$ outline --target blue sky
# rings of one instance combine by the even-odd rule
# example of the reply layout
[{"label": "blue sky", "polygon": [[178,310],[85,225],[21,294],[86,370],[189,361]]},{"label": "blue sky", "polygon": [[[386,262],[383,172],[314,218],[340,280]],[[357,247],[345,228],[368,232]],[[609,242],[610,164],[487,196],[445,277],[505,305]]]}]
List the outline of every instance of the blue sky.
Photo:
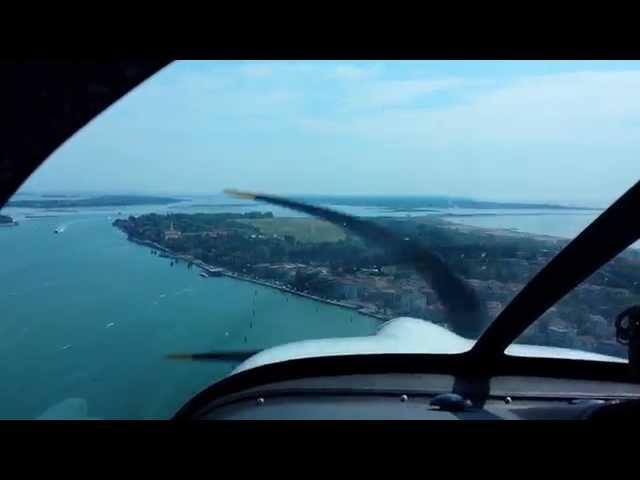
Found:
[{"label": "blue sky", "polygon": [[640,62],[480,61],[369,62],[195,61],[173,63],[115,104],[59,148],[22,188],[26,190],[60,190],[156,193],[217,193],[228,187],[277,193],[376,194],[445,194],[485,199],[607,204],[640,178]]}]

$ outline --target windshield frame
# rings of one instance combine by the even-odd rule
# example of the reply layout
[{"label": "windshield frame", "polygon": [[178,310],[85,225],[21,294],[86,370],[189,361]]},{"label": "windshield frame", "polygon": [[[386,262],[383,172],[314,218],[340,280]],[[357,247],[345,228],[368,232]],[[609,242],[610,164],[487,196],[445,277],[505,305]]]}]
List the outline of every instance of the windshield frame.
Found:
[{"label": "windshield frame", "polygon": [[533,277],[502,311],[479,338],[470,351],[471,354],[485,361],[505,354],[505,350],[531,325],[536,321],[550,308],[558,302],[596,271],[640,238],[640,223],[632,221],[634,214],[640,211],[640,180],[632,186],[579,234],[540,271]]}]

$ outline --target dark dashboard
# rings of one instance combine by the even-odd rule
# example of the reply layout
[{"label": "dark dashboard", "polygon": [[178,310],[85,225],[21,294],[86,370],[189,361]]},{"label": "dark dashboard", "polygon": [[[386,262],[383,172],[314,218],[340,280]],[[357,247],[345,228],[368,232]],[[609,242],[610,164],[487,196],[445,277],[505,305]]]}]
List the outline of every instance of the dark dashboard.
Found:
[{"label": "dark dashboard", "polygon": [[[373,374],[307,378],[275,382],[244,390],[215,399],[195,415],[196,419],[228,420],[533,420],[538,419],[567,420],[588,419],[603,411],[611,412],[620,405],[636,404],[640,399],[640,384],[549,378],[505,376],[491,378],[488,395],[478,401],[478,390],[472,383],[462,387],[453,376],[432,374]],[[464,403],[437,401],[443,399],[460,398]]]}]

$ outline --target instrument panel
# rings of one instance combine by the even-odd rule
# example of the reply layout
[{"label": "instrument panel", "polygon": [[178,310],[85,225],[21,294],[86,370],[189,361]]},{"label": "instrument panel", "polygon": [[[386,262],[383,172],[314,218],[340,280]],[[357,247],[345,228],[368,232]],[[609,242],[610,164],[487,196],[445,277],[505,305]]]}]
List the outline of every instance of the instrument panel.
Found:
[{"label": "instrument panel", "polygon": [[[318,377],[277,382],[249,389],[217,399],[209,404],[197,417],[203,419],[257,420],[478,420],[585,419],[600,408],[626,400],[640,400],[640,385],[610,382],[555,379],[536,377],[496,377],[490,380],[488,394],[483,394],[480,386],[473,382],[465,382],[448,375],[414,374],[374,374],[370,375],[348,375],[332,377]],[[436,399],[452,397],[456,397],[464,400],[465,404],[439,403]]]}]

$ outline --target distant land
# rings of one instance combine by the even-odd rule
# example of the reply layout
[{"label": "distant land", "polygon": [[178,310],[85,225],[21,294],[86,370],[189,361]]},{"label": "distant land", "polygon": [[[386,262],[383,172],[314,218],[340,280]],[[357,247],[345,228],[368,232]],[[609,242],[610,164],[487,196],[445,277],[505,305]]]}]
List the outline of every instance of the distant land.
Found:
[{"label": "distant land", "polygon": [[600,210],[595,208],[570,206],[542,203],[523,203],[482,201],[458,197],[436,196],[340,196],[318,195],[295,196],[299,200],[320,204],[327,204],[357,206],[373,206],[386,208],[396,211],[419,211],[424,209],[439,208],[496,209],[544,209],[567,210]]},{"label": "distant land", "polygon": [[40,208],[50,209],[55,208],[88,207],[104,207],[121,206],[144,205],[163,205],[183,201],[180,199],[171,197],[149,196],[110,195],[77,199],[48,199],[26,200],[13,200],[8,202],[6,206],[13,207]]},{"label": "distant land", "polygon": [[247,207],[247,203],[215,203],[199,204],[193,203],[193,204],[177,206],[169,207],[170,208],[178,208],[183,209],[187,208],[191,209],[196,208],[228,208],[243,207]]}]

